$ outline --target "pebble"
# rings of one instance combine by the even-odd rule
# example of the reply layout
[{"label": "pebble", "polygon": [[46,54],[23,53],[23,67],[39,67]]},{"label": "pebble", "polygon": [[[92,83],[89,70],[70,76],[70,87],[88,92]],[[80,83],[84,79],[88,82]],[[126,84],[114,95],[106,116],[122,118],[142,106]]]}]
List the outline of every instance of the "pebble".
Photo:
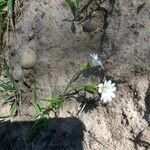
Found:
[{"label": "pebble", "polygon": [[20,65],[19,64],[15,64],[17,65],[14,65],[14,69],[13,73],[15,80],[19,80],[18,81],[22,79],[23,75],[22,69]]},{"label": "pebble", "polygon": [[86,32],[91,32],[97,29],[97,26],[94,21],[88,20],[86,20],[83,25],[83,31]]},{"label": "pebble", "polygon": [[21,60],[21,65],[23,69],[30,69],[34,67],[37,61],[37,56],[35,51],[33,50],[27,50],[29,51],[25,51],[22,53]]}]

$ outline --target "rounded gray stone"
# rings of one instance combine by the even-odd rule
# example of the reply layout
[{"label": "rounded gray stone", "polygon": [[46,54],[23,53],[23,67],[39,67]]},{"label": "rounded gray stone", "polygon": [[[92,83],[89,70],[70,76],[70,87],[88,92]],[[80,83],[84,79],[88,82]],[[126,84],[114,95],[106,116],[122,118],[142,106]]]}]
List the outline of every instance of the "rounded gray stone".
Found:
[{"label": "rounded gray stone", "polygon": [[27,50],[29,51],[24,51],[21,56],[21,65],[23,69],[30,69],[34,67],[37,61],[37,55],[35,51],[33,50]]}]

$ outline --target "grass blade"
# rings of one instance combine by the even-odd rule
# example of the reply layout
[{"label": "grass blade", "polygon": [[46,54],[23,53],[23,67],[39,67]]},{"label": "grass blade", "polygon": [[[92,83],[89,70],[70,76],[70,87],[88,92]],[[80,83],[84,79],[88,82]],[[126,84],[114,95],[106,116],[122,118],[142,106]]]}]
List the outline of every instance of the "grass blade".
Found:
[{"label": "grass blade", "polygon": [[38,116],[42,114],[42,108],[39,98],[38,98],[35,85],[34,86],[32,89],[32,99],[33,101],[32,102],[36,112],[37,117]]},{"label": "grass blade", "polygon": [[16,116],[18,110],[17,109],[18,105],[17,107],[17,101],[16,101],[12,104],[11,109],[10,111],[12,112],[10,112],[11,116]]},{"label": "grass blade", "polygon": [[85,91],[93,93],[93,92],[97,91],[97,85],[94,83],[89,83],[87,84],[82,84],[74,86],[72,88],[68,93],[74,90],[75,91],[80,92],[81,91]]}]

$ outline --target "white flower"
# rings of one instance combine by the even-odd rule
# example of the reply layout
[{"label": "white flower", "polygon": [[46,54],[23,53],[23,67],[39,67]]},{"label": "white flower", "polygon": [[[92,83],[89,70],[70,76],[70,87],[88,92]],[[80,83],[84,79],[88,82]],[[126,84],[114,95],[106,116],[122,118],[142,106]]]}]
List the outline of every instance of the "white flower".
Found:
[{"label": "white flower", "polygon": [[94,54],[90,54],[90,55],[92,58],[92,64],[95,66],[101,66],[102,69],[104,69],[103,65],[99,58],[98,59],[98,55],[93,53]]},{"label": "white flower", "polygon": [[114,92],[116,91],[115,83],[111,83],[113,82],[110,80],[109,81],[105,80],[103,85],[103,83],[100,83],[98,86],[98,93],[102,94],[101,95],[101,99],[103,102],[104,103],[109,102],[107,101],[112,101],[112,98],[116,97],[115,96]]}]

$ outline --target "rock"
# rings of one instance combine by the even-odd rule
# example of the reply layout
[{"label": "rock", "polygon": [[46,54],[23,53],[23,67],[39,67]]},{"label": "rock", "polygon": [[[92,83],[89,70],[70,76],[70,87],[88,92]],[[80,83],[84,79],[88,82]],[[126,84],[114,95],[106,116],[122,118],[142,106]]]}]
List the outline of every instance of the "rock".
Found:
[{"label": "rock", "polygon": [[16,66],[15,64],[13,73],[15,80],[21,80],[23,76],[23,74],[21,66],[19,64],[17,65]]},{"label": "rock", "polygon": [[90,20],[86,20],[83,25],[83,31],[86,32],[91,32],[97,29],[97,25],[94,21]]},{"label": "rock", "polygon": [[22,68],[27,69],[33,68],[35,65],[37,60],[37,56],[35,51],[33,50],[27,50],[29,51],[25,51],[22,53],[21,60],[21,64]]},{"label": "rock", "polygon": [[149,143],[150,137],[150,128],[146,128],[148,129],[145,129],[142,133],[141,141],[145,141],[145,145],[147,143]]}]

